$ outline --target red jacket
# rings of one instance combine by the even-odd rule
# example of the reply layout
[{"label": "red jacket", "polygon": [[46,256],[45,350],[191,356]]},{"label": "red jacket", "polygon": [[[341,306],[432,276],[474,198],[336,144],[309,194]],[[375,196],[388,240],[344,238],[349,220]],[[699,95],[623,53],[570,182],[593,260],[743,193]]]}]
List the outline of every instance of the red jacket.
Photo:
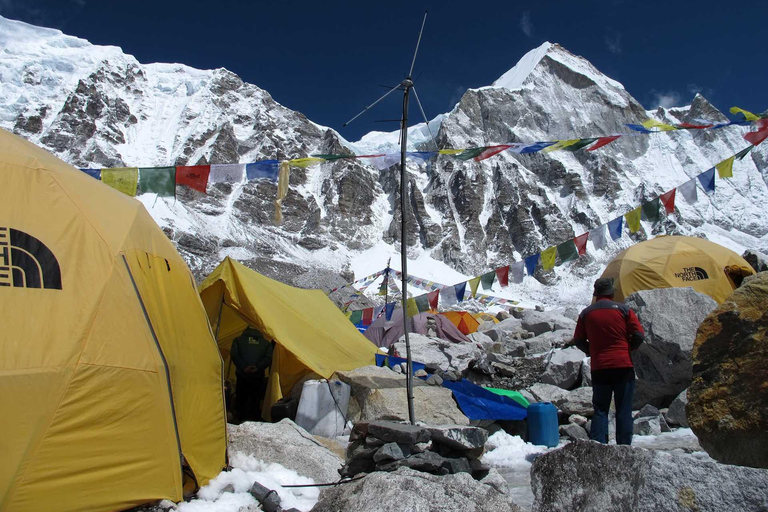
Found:
[{"label": "red jacket", "polygon": [[583,310],[579,316],[574,335],[575,344],[591,356],[591,370],[599,370],[613,368],[629,368],[633,367],[630,355],[630,350],[639,346],[644,335],[644,331],[635,313],[627,305],[613,301],[607,298],[599,298],[595,303]]}]

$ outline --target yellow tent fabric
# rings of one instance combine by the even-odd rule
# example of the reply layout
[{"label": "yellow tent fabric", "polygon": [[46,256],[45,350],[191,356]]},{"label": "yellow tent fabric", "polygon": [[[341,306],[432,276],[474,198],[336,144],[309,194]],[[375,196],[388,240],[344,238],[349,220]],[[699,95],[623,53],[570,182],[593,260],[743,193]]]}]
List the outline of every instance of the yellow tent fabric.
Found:
[{"label": "yellow tent fabric", "polygon": [[447,312],[438,313],[449,319],[459,330],[461,332],[466,335],[476,332],[480,324],[476,318],[470,313],[466,311],[445,311]]},{"label": "yellow tent fabric", "polygon": [[479,312],[481,313],[475,313],[471,315],[480,323],[484,322],[489,321],[495,324],[495,323],[499,323],[499,321],[496,317],[489,313],[483,312]]},{"label": "yellow tent fabric", "polygon": [[211,324],[217,335],[217,342],[225,363],[225,377],[232,382],[236,376],[229,357],[232,341],[249,325],[261,331],[266,338],[276,342],[262,416],[269,418],[269,410],[274,403],[289,393],[293,386],[305,375],[314,372],[325,378],[330,378],[335,371],[352,369],[374,364],[378,348],[365,338],[321,290],[308,290],[296,288],[266,277],[227,257],[200,285],[200,295]]},{"label": "yellow tent fabric", "polygon": [[639,243],[620,253],[607,267],[601,277],[614,278],[614,284],[616,289],[615,300],[621,301],[635,291],[671,287],[692,287],[697,291],[708,295],[721,304],[732,292],[735,285],[726,273],[726,267],[736,266],[747,276],[754,273],[749,264],[738,254],[722,246],[701,238],[682,236],[661,236],[654,239]]},{"label": "yellow tent fabric", "polygon": [[0,510],[7,512],[40,511],[118,511],[158,499],[183,499],[183,460],[187,462],[200,486],[218,474],[226,463],[226,429],[220,358],[188,266],[140,203],[94,179],[21,138],[0,129],[0,280],[0,444]]}]

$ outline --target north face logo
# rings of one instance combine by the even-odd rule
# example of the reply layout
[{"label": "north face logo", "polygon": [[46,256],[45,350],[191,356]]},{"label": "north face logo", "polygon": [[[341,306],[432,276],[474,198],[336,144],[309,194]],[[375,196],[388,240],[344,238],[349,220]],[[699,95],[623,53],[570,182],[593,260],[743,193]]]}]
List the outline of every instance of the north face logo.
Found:
[{"label": "north face logo", "polygon": [[703,269],[699,267],[684,267],[682,272],[679,273],[675,273],[675,277],[687,282],[692,281],[704,280],[709,278],[707,272]]},{"label": "north face logo", "polygon": [[0,227],[0,286],[55,289],[62,289],[61,273],[58,261],[48,247],[36,238],[26,233],[12,228]]}]

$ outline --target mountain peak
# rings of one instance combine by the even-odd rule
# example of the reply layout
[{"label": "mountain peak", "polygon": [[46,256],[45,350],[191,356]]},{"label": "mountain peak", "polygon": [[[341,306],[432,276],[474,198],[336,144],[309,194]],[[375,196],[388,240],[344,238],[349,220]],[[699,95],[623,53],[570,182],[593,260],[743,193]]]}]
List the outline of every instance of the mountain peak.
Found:
[{"label": "mountain peak", "polygon": [[504,74],[491,85],[494,87],[501,87],[513,90],[521,88],[525,81],[541,60],[555,45],[549,42],[545,42],[540,46],[528,52],[520,59],[516,65]]}]

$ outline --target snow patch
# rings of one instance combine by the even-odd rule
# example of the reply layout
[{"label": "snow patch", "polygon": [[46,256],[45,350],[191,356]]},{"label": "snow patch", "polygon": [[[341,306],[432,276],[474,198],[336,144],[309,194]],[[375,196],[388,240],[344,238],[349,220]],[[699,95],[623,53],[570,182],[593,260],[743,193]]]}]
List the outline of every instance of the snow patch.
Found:
[{"label": "snow patch", "polygon": [[513,90],[520,89],[528,77],[542,59],[554,45],[549,42],[545,42],[540,46],[528,52],[520,59],[516,65],[504,74],[492,84],[492,87],[498,87]]}]

